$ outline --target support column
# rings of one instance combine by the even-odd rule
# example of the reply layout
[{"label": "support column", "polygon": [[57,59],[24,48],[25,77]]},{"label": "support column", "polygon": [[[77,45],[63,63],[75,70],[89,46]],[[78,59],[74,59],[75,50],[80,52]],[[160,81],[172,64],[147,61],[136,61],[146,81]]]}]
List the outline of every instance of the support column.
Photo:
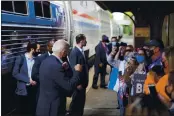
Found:
[{"label": "support column", "polygon": [[162,39],[162,27],[164,19],[164,16],[154,16],[152,17],[151,17],[149,22],[150,24],[150,39]]}]

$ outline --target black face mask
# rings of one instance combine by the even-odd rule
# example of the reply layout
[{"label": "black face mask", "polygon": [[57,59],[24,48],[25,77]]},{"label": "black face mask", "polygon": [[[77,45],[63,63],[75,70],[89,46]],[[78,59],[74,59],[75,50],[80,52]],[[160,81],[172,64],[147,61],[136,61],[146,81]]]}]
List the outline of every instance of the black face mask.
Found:
[{"label": "black face mask", "polygon": [[68,60],[67,57],[62,57],[62,61],[65,62],[69,61]]},{"label": "black face mask", "polygon": [[51,54],[54,52],[52,51],[47,51]]},{"label": "black face mask", "polygon": [[154,51],[153,50],[149,50],[149,58],[150,58],[154,55]]},{"label": "black face mask", "polygon": [[33,55],[35,57],[36,57],[41,53],[39,52],[34,52]]}]

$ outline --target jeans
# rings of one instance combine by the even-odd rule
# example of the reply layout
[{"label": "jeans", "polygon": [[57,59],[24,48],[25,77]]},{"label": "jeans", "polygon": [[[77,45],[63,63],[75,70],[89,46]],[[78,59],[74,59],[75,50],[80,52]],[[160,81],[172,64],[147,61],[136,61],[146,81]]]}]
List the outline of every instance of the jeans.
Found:
[{"label": "jeans", "polygon": [[124,116],[125,110],[124,104],[123,103],[123,99],[121,97],[119,91],[117,94],[117,98],[119,102],[120,112],[120,116]]}]

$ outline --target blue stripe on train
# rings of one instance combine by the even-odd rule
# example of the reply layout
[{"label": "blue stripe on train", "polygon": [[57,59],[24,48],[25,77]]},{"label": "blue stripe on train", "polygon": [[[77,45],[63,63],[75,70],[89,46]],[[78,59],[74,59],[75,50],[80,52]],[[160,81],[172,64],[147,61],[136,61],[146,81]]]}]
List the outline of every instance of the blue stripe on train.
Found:
[{"label": "blue stripe on train", "polygon": [[56,18],[56,9],[57,9],[60,7],[53,4],[50,4],[52,13],[51,16],[53,17],[49,19],[43,18],[39,18],[35,16],[34,5],[34,1],[29,1],[27,2],[28,4],[28,15],[23,15],[11,13],[6,13],[2,11],[2,16],[1,14],[2,20],[1,18],[2,22],[2,23],[6,23],[19,24],[37,25],[46,26],[53,26],[55,27],[60,25],[60,23],[59,18]]}]

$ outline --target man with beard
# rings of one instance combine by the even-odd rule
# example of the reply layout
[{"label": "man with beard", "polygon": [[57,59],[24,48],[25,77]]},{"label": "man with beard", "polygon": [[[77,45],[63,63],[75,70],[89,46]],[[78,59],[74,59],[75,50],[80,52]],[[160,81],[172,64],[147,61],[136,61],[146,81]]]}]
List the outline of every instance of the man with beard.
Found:
[{"label": "man with beard", "polygon": [[[71,67],[73,67],[77,64],[81,64],[83,69],[82,70],[79,74],[79,77],[82,77],[79,84],[78,85],[74,92],[72,96],[72,101],[70,105],[69,112],[68,111],[67,115],[76,116],[83,116],[85,102],[86,100],[86,89],[88,85],[88,65],[87,60],[84,53],[83,47],[86,46],[87,43],[86,38],[84,34],[80,34],[76,36],[76,45],[72,50],[69,57]],[[73,70],[73,76],[75,71],[76,70]]]},{"label": "man with beard", "polygon": [[39,78],[39,69],[42,62],[44,60],[49,56],[52,54],[52,47],[54,43],[54,42],[55,41],[51,40],[47,42],[47,52],[37,57],[35,62],[33,66],[32,72],[32,76],[33,80],[37,81],[38,83],[39,79],[38,76]]},{"label": "man with beard", "polygon": [[15,62],[12,75],[17,81],[16,96],[17,94],[17,108],[18,114],[16,115],[23,115],[21,116],[29,115],[34,116],[36,104],[35,101],[35,89],[34,89],[37,84],[37,82],[32,79],[32,74],[31,76],[32,70],[33,65],[35,61],[34,53],[35,54],[37,48],[37,44],[34,42],[29,42],[27,46],[27,52],[23,55],[19,57],[17,57]]},{"label": "man with beard", "polygon": [[32,69],[32,79],[37,82],[37,86],[35,88],[36,96],[35,94],[36,98],[36,102],[37,102],[39,93],[39,71],[41,63],[48,57],[52,54],[52,49],[54,42],[55,41],[51,40],[47,42],[47,52],[39,56],[35,59],[35,62]]}]

